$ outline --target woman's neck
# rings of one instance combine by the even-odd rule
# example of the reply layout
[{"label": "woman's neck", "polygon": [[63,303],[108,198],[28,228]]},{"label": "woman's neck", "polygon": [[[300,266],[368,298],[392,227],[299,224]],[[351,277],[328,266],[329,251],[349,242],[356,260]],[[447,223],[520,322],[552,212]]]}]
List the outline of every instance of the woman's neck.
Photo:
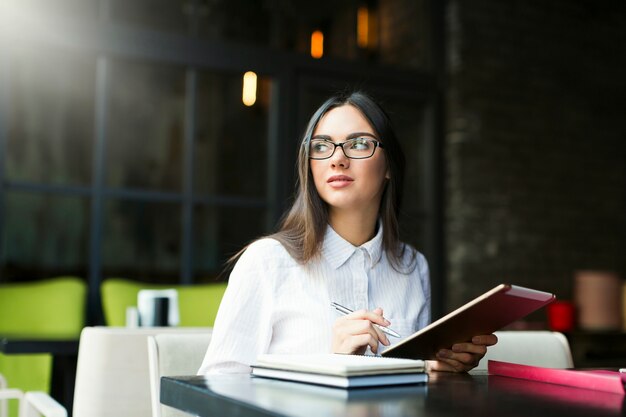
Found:
[{"label": "woman's neck", "polygon": [[359,246],[371,240],[376,235],[376,226],[378,218],[378,212],[362,212],[346,210],[333,210],[331,209],[329,213],[329,224],[338,235],[355,246]]}]

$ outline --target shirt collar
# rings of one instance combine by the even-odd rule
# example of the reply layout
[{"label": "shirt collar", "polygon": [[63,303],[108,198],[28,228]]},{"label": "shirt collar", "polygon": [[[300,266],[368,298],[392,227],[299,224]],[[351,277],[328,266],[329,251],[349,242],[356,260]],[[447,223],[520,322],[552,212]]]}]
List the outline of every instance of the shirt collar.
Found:
[{"label": "shirt collar", "polygon": [[370,263],[370,268],[374,267],[380,260],[382,253],[382,246],[383,226],[379,220],[377,234],[369,241],[358,247],[356,247],[336,233],[330,225],[328,225],[325,235],[322,250],[322,255],[334,270],[343,265],[359,248],[362,248],[369,257]]}]

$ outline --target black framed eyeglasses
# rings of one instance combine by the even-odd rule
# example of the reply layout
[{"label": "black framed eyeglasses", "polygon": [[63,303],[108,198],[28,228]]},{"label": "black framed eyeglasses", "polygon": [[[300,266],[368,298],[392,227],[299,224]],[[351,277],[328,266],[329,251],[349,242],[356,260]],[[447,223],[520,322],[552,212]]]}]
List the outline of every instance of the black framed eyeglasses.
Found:
[{"label": "black framed eyeglasses", "polygon": [[357,137],[340,143],[336,143],[326,139],[311,139],[309,143],[309,159],[321,160],[330,158],[334,153],[337,147],[341,147],[344,154],[347,158],[354,159],[366,159],[372,157],[377,147],[383,148],[383,144],[373,138],[363,137]]}]

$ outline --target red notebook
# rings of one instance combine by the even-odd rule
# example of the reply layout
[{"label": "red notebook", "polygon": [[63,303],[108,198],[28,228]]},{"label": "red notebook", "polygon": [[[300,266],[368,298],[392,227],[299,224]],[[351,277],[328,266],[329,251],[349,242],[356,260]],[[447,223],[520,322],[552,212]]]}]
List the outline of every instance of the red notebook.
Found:
[{"label": "red notebook", "polygon": [[509,284],[501,284],[402,340],[382,352],[382,356],[399,358],[416,359],[436,359],[437,352],[442,348],[449,349],[455,343],[471,341],[473,336],[490,334],[544,306],[552,302],[555,298],[554,294]]},{"label": "red notebook", "polygon": [[488,360],[488,371],[490,375],[495,375],[536,381],[594,390],[609,392],[624,395],[624,383],[626,380],[626,375],[615,371],[581,371],[530,366],[511,363]]}]

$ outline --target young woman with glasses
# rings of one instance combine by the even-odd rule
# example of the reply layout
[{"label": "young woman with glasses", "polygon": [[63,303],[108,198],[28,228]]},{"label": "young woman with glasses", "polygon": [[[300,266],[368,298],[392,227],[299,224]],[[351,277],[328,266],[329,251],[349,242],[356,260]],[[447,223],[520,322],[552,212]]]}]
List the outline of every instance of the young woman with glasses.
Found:
[{"label": "young woman with glasses", "polygon": [[[423,255],[399,240],[398,214],[402,195],[405,159],[387,116],[380,106],[362,92],[331,97],[312,116],[303,138],[298,157],[298,185],[294,203],[283,219],[278,231],[249,245],[240,252],[217,316],[210,345],[199,373],[249,372],[258,354],[265,353],[379,353],[387,347],[430,323],[430,288],[428,265]],[[438,360],[429,362],[430,369],[463,372],[475,367],[486,352],[487,346],[497,343],[496,335],[483,335],[474,337],[471,343],[461,343],[439,353]],[[330,303],[349,308],[341,315]],[[393,329],[397,338],[385,333],[383,327]]]}]

